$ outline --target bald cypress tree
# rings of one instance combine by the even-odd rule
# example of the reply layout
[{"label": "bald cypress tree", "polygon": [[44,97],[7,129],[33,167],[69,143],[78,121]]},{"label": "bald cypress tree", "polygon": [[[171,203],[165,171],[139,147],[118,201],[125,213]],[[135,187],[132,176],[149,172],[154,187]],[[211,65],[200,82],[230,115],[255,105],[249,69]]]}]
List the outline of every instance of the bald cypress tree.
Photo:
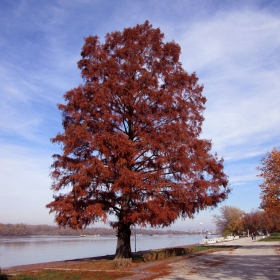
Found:
[{"label": "bald cypress tree", "polygon": [[56,222],[62,226],[68,225],[74,228],[82,228],[97,221],[106,221],[109,215],[113,215],[117,218],[110,225],[117,230],[116,258],[131,258],[130,235],[132,225],[169,226],[178,218],[192,218],[193,214],[208,207],[214,207],[226,198],[229,191],[227,177],[223,170],[223,161],[210,153],[212,141],[199,138],[203,119],[203,112],[206,99],[202,94],[203,87],[199,85],[196,74],[189,74],[183,69],[180,60],[180,46],[174,42],[163,42],[164,35],[159,28],[155,29],[146,20],[144,24],[107,34],[104,43],[100,42],[97,36],[90,36],[86,38],[81,54],[82,58],[78,63],[84,83],[63,95],[66,103],[58,105],[62,115],[64,131],[51,140],[62,146],[62,152],[53,156],[54,160],[52,173],[54,198],[47,206],[55,215]]}]

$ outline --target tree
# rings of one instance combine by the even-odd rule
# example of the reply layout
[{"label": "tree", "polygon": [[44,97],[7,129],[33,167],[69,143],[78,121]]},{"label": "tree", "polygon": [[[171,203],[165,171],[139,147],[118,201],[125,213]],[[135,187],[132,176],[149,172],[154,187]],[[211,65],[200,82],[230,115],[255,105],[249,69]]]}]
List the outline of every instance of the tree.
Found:
[{"label": "tree", "polygon": [[264,216],[265,220],[266,224],[265,222],[266,227],[265,228],[266,232],[279,232],[280,230],[280,224],[279,215],[272,214],[269,212],[264,212],[265,214]]},{"label": "tree", "polygon": [[[116,258],[131,258],[130,235],[132,226],[137,224],[142,226],[163,227],[169,226],[178,218],[193,217],[193,214],[208,207],[214,207],[226,198],[229,192],[228,179],[223,170],[223,160],[211,154],[211,140],[199,139],[203,118],[202,114],[206,100],[202,93],[203,87],[197,84],[198,79],[195,73],[189,75],[179,62],[180,46],[174,42],[163,43],[164,36],[158,28],[154,30],[147,20],[144,24],[107,34],[102,44],[96,35],[87,37],[81,53],[82,58],[78,63],[83,78],[84,84],[67,92],[64,96],[66,103],[57,105],[62,112],[64,131],[53,138],[51,142],[60,144],[63,149],[62,154],[55,154],[51,176],[53,180],[52,189],[56,193],[52,202],[46,206],[55,214],[55,220],[61,226],[69,225],[73,228],[81,228],[100,220],[106,221],[113,215],[117,218],[109,224],[117,230]],[[65,192],[65,187],[69,187],[69,192]]]},{"label": "tree", "polygon": [[265,210],[266,212],[270,212],[271,214],[280,215],[280,152],[275,147],[272,151],[267,153],[266,156],[261,158],[261,166],[257,167],[257,168],[261,173],[256,176],[263,178],[263,182],[260,186],[261,190],[260,199],[261,197],[261,203],[260,208]]},{"label": "tree", "polygon": [[242,218],[244,214],[244,211],[236,207],[230,206],[223,206],[219,209],[221,213],[220,215],[214,215],[213,217],[213,221],[216,225],[217,229],[224,235],[233,234],[239,234],[240,231],[243,230]]},{"label": "tree", "polygon": [[249,213],[246,213],[243,217],[243,225],[244,229],[248,229],[251,232],[261,231],[264,233],[266,233],[280,230],[280,225],[279,218],[276,216],[262,210],[253,210]]},{"label": "tree", "polygon": [[267,222],[265,212],[260,210],[252,210],[251,212],[244,214],[243,219],[242,217],[243,224],[243,228],[248,230],[250,232],[255,232],[260,231],[264,232],[267,231]]}]

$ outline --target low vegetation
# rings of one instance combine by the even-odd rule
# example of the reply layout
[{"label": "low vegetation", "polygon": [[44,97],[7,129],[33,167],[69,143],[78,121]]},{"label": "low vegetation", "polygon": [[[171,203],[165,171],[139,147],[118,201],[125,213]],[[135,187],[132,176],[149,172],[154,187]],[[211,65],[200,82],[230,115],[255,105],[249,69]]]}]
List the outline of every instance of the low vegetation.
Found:
[{"label": "low vegetation", "polygon": [[8,280],[8,278],[7,274],[3,273],[0,267],[0,280]]},{"label": "low vegetation", "polygon": [[15,280],[69,280],[99,280],[103,279],[110,280],[114,280],[123,277],[127,277],[131,275],[132,274],[116,271],[116,272],[94,271],[95,272],[89,271],[69,271],[49,270],[43,270],[45,271],[41,271],[34,273],[16,275],[8,279]]},{"label": "low vegetation", "polygon": [[270,236],[264,238],[259,241],[267,242],[276,241],[280,241],[280,233],[271,233]]},{"label": "low vegetation", "polygon": [[167,248],[163,250],[159,250],[151,251],[148,252],[143,254],[142,257],[143,261],[148,262],[146,261],[151,261],[164,259],[175,256],[180,256],[196,252],[195,247],[187,247],[183,248],[179,247],[181,248]]}]

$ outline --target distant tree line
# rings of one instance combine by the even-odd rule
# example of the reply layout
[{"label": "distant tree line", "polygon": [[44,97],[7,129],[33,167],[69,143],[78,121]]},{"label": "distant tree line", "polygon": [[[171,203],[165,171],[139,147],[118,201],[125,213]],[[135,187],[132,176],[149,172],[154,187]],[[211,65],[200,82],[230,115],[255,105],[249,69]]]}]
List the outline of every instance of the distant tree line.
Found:
[{"label": "distant tree line", "polygon": [[249,213],[247,213],[243,216],[242,221],[244,229],[250,230],[248,231],[251,232],[260,232],[267,233],[276,232],[280,232],[280,218],[279,214],[277,215],[271,213],[266,211],[260,210],[253,210]]},{"label": "distant tree line", "polygon": [[275,148],[271,152],[267,152],[265,156],[261,158],[260,166],[256,168],[260,172],[257,176],[263,180],[260,186],[260,193],[261,203],[258,210],[252,210],[249,214],[236,207],[230,206],[224,206],[220,208],[220,215],[213,215],[213,221],[216,225],[217,229],[224,235],[231,234],[239,234],[244,232],[251,233],[261,233],[280,232],[280,151]]},{"label": "distant tree line", "polygon": [[[71,229],[70,227],[60,228],[57,226],[52,226],[44,224],[38,225],[30,225],[21,223],[19,224],[0,224],[0,236],[27,236],[36,235],[59,236],[76,236],[81,234],[82,232]],[[83,234],[88,235],[116,235],[116,230],[109,228],[97,228],[88,228],[83,231]],[[168,231],[158,230],[140,229],[136,228],[136,234],[150,235],[151,234],[155,235],[156,234],[184,234],[187,233],[183,231],[169,230]],[[132,233],[135,234],[134,229],[133,229]]]},{"label": "distant tree line", "polygon": [[221,234],[225,236],[229,234],[238,235],[249,234],[253,233],[257,234],[260,233],[267,234],[273,232],[280,232],[280,214],[276,215],[262,210],[252,210],[251,212],[247,213],[236,207],[230,206],[224,206],[220,208],[220,215],[213,215],[213,222],[215,223],[218,230]]}]

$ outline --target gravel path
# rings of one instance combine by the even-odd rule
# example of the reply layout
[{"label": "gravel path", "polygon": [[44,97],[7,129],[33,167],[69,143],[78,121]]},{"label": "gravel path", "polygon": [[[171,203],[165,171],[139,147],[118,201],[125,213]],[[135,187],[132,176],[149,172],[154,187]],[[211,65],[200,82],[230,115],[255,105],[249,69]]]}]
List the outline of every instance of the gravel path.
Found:
[{"label": "gravel path", "polygon": [[175,263],[171,263],[171,274],[167,276],[156,278],[158,280],[209,280],[237,280],[241,279],[248,280],[280,280],[280,242],[264,242],[252,241],[251,238],[243,238],[241,239],[223,243],[229,245],[239,245],[242,247],[229,251],[222,251],[206,254],[189,259],[181,260]]}]

